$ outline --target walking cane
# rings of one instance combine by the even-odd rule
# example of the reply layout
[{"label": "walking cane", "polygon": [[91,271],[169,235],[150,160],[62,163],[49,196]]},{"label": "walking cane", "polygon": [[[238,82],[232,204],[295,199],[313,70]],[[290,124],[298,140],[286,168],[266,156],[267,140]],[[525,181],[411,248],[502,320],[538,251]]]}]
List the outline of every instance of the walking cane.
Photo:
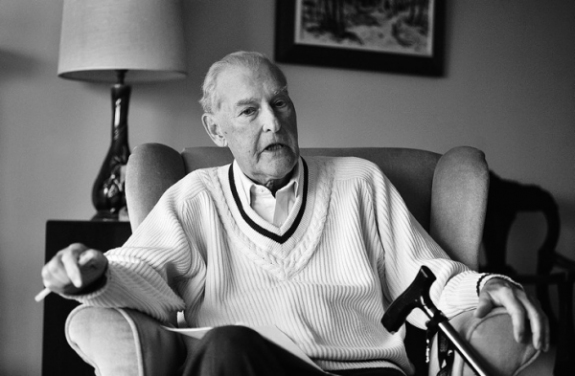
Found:
[{"label": "walking cane", "polygon": [[427,324],[428,328],[434,324],[449,340],[454,345],[456,350],[475,372],[478,376],[489,376],[485,366],[475,350],[462,340],[460,336],[440,310],[434,305],[429,296],[429,291],[432,284],[436,279],[435,275],[431,271],[428,267],[422,266],[413,282],[391,305],[382,318],[382,323],[387,330],[392,333],[396,332],[405,322],[407,317],[413,309],[418,308],[422,310],[430,319]]}]

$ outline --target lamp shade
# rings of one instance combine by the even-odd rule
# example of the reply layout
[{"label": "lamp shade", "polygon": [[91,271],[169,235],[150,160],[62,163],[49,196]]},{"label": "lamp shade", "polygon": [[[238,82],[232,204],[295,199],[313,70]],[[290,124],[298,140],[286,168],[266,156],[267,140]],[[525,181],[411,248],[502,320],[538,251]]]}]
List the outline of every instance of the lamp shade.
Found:
[{"label": "lamp shade", "polygon": [[129,70],[126,81],[133,82],[147,82],[183,78],[186,74],[185,49],[181,0],[64,0],[58,71],[58,75],[63,78],[89,81],[116,82],[116,70]]}]

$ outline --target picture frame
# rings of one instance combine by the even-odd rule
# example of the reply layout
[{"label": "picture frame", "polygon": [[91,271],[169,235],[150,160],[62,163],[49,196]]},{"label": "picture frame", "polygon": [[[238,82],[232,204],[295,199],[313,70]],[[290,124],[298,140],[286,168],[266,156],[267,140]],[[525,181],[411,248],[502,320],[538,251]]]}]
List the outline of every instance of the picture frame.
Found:
[{"label": "picture frame", "polygon": [[444,0],[276,0],[275,60],[279,63],[297,64],[349,69],[389,72],[440,77],[444,74]]}]

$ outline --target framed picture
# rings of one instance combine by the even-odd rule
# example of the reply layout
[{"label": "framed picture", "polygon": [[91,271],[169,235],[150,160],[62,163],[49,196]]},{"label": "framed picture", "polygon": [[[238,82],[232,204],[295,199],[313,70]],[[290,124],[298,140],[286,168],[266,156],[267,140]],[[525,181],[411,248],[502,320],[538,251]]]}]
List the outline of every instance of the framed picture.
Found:
[{"label": "framed picture", "polygon": [[276,0],[276,19],[275,58],[276,62],[365,70],[382,71],[433,76],[443,76],[443,58],[444,0]]}]

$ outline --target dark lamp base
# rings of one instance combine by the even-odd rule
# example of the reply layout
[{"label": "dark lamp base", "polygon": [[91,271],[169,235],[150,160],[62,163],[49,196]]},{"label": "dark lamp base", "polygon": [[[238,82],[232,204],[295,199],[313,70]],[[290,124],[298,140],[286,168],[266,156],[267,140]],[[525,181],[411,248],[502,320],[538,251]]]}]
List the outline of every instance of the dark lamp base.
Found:
[{"label": "dark lamp base", "polygon": [[130,95],[131,90],[130,86],[123,83],[124,72],[120,70],[118,78],[118,83],[112,86],[111,90],[112,108],[112,121],[111,144],[94,184],[92,191],[92,202],[97,212],[92,220],[121,220],[122,212],[126,212],[126,203],[124,187],[126,166],[130,153],[128,142],[128,125],[127,120]]}]

